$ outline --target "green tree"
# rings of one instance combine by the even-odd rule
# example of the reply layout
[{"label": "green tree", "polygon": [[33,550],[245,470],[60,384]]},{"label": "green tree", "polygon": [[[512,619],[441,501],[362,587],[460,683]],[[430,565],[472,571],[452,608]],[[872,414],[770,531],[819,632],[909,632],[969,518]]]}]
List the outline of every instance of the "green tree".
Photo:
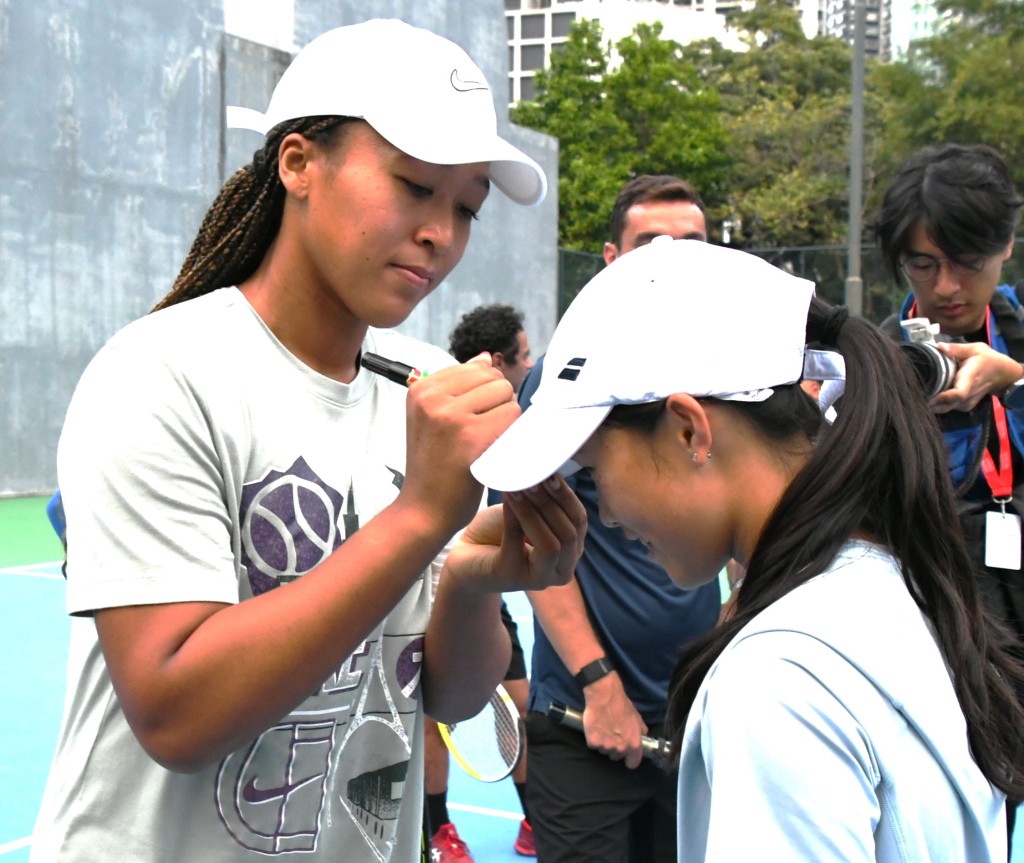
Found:
[{"label": "green tree", "polygon": [[1016,0],[943,0],[937,6],[950,17],[950,24],[923,46],[924,62],[933,70],[932,85],[942,95],[935,119],[936,139],[944,141],[983,142],[999,150],[1011,166],[1018,184],[1024,182],[1024,106],[1019,98],[1020,82],[1024,77],[1024,4]]},{"label": "green tree", "polygon": [[1019,186],[1024,184],[1024,106],[1018,96],[1024,69],[1024,4],[1018,0],[939,0],[936,7],[945,17],[943,26],[935,36],[917,43],[908,61],[874,69],[869,86],[882,104],[883,145],[875,169],[885,175],[912,151],[926,145],[946,142],[985,143],[997,148],[1007,160]]},{"label": "green tree", "polygon": [[[747,247],[844,244],[848,225],[852,49],[837,38],[806,38],[789,0],[759,0],[751,9],[728,12],[727,21],[746,45],[736,52],[711,39],[682,45],[662,38],[660,25],[641,26],[611,49],[596,22],[577,21],[567,44],[554,56],[551,68],[537,75],[538,97],[513,108],[513,120],[557,136],[560,142],[560,243],[567,248],[596,251],[606,238],[611,203],[624,180],[639,173],[675,173],[695,183],[708,205],[713,239],[726,218],[743,225],[731,240]],[[866,68],[863,219],[873,212],[892,172],[910,152],[924,145],[950,141],[990,143],[1002,152],[1024,189],[1024,102],[1018,98],[1019,82],[1024,79],[1024,2],[1020,0],[937,0],[946,23],[938,35],[921,43],[906,62],[884,64],[869,60]]]},{"label": "green tree", "polygon": [[615,115],[625,122],[631,136],[631,148],[628,177],[644,173],[677,175],[689,181],[711,202],[725,194],[724,182],[729,166],[718,93],[702,81],[693,65],[684,59],[681,45],[661,38],[661,24],[640,24],[632,35],[618,42],[615,49],[622,62],[605,78],[607,97]]},{"label": "green tree", "polygon": [[848,203],[851,51],[845,44],[835,38],[806,38],[796,11],[784,0],[760,0],[751,10],[730,12],[726,19],[747,45],[747,51],[727,52],[702,44],[691,47],[690,57],[705,59],[704,80],[718,80],[733,169],[729,178],[728,215],[743,226],[737,239],[742,245],[759,247],[841,242],[846,235]]},{"label": "green tree", "polygon": [[679,44],[660,38],[661,25],[643,25],[613,48],[603,43],[602,29],[595,21],[576,21],[566,44],[553,56],[550,68],[536,75],[536,99],[516,105],[510,114],[514,122],[554,135],[559,139],[559,243],[566,248],[596,252],[607,239],[611,208],[622,183],[640,173],[675,173],[688,179],[703,191],[722,189],[726,165],[717,96],[702,82],[691,65],[684,62]]},{"label": "green tree", "polygon": [[559,139],[559,245],[593,252],[596,244],[589,238],[601,235],[600,210],[601,198],[615,195],[617,178],[626,172],[625,156],[628,146],[628,131],[623,121],[614,115],[605,97],[604,78],[607,72],[607,53],[602,41],[602,30],[595,22],[584,21],[574,24],[567,42],[552,54],[550,68],[537,71],[535,100],[519,102],[509,113],[514,122],[549,134]]}]

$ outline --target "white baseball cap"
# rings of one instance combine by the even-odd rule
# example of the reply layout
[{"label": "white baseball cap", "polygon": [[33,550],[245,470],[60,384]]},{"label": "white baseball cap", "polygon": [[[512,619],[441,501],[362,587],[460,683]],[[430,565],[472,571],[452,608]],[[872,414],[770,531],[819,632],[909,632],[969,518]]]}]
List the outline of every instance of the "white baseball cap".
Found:
[{"label": "white baseball cap", "polygon": [[492,182],[515,202],[532,206],[545,196],[547,182],[542,168],[532,159],[498,135],[493,96],[482,72],[463,49],[449,40],[396,19],[375,19],[337,28],[320,35],[299,51],[277,84],[266,112],[232,106],[228,108],[228,128],[247,128],[264,134],[283,121],[312,116],[345,116],[365,119],[383,138],[412,157],[435,164],[452,165],[488,161]]},{"label": "white baseball cap", "polygon": [[674,240],[664,236],[615,260],[582,289],[559,322],[546,353],[541,381],[528,408],[471,467],[473,475],[489,489],[514,492],[539,483],[555,473],[569,474],[578,467],[571,459],[616,405],[653,402],[680,392],[729,400],[762,401],[772,395],[772,387],[798,382],[804,371],[807,314],[815,284],[790,274],[751,254],[694,240]]}]

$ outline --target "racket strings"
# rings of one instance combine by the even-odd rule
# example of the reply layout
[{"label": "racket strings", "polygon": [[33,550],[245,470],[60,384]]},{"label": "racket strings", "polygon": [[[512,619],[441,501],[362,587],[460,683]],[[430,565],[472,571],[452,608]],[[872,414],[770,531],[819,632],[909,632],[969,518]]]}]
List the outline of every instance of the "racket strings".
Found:
[{"label": "racket strings", "polygon": [[520,732],[518,715],[513,716],[505,703],[503,701],[500,706],[496,708],[492,707],[494,714],[494,731],[501,757],[507,767],[514,767],[520,753]]},{"label": "racket strings", "polygon": [[480,713],[469,719],[443,727],[442,735],[456,759],[465,770],[478,779],[490,781],[502,778],[512,771],[520,756],[521,740],[518,716],[500,693],[496,693]]}]

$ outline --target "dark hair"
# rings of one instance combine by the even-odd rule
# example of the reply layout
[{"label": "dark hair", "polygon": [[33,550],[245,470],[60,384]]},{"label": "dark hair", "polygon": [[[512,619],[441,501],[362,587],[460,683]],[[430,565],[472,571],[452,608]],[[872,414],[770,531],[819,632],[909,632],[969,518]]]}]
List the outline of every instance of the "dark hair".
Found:
[{"label": "dark hair", "polygon": [[612,210],[610,229],[611,242],[617,247],[621,246],[622,236],[626,223],[628,210],[635,205],[650,202],[664,202],[679,201],[693,203],[706,215],[705,205],[696,190],[690,183],[671,175],[640,175],[626,183],[619,193]]},{"label": "dark hair", "polygon": [[[778,501],[751,556],[733,616],[682,651],[670,691],[669,708],[676,753],[680,748],[686,718],[703,679],[726,645],[756,614],[827,568],[843,544],[856,533],[865,534],[891,550],[898,561],[909,592],[930,621],[952,675],[954,688],[966,721],[973,757],[988,780],[1014,798],[1024,796],[1024,709],[1015,697],[1014,686],[1024,682],[1024,670],[1014,657],[1012,635],[983,610],[957,516],[942,436],[914,374],[894,343],[867,320],[848,317],[832,345],[844,355],[847,373],[846,387],[834,425],[825,424],[810,400],[796,385],[776,388],[775,394],[762,403],[715,401],[719,409],[732,411],[769,439],[805,448],[812,442],[811,456]],[[658,406],[616,406],[605,422],[641,429],[651,429]],[[815,297],[808,312],[807,341],[824,341],[834,328],[825,325],[833,306]]]},{"label": "dark hair", "polygon": [[939,249],[956,261],[974,255],[990,256],[1003,251],[1014,237],[1024,200],[1016,191],[1011,174],[1000,154],[989,146],[947,144],[924,148],[914,153],[904,162],[886,192],[881,206],[870,225],[888,270],[896,281],[901,281],[900,259],[910,247],[910,236],[919,225]]},{"label": "dark hair", "polygon": [[456,360],[463,363],[483,352],[502,353],[508,364],[515,364],[519,351],[518,334],[524,330],[524,317],[522,312],[510,305],[491,304],[479,306],[464,314],[449,336],[450,345],[449,351]]},{"label": "dark hair", "polygon": [[263,259],[280,226],[285,194],[278,172],[278,152],[282,139],[295,132],[329,149],[339,142],[339,130],[354,119],[339,117],[307,117],[279,124],[268,133],[263,147],[254,154],[253,162],[240,169],[225,183],[204,217],[198,233],[170,292],[154,307],[154,311],[210,292],[219,288],[239,284],[253,274]]}]

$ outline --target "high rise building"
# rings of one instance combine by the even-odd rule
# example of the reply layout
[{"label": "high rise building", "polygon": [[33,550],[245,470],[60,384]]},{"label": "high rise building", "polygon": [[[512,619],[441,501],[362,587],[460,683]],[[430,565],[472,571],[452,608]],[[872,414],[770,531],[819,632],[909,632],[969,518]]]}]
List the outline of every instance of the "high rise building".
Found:
[{"label": "high rise building", "polygon": [[934,35],[944,22],[935,5],[935,0],[910,0],[910,2],[898,2],[893,4],[892,13],[892,42],[893,46],[892,59],[897,60],[908,59],[913,53],[915,43]]},{"label": "high rise building", "polygon": [[[889,61],[893,57],[892,34],[892,0],[863,0],[865,12],[864,51],[866,57]],[[857,0],[822,0],[821,32],[825,35],[835,36],[850,44],[854,42],[855,8]]]},{"label": "high rise building", "polygon": [[[629,35],[639,23],[662,22],[662,37],[684,43],[705,38],[715,38],[728,48],[739,49],[743,47],[736,33],[726,30],[724,14],[732,9],[753,7],[753,0],[505,0],[509,61],[509,103],[533,98],[535,72],[549,65],[552,51],[567,40],[573,22],[579,18],[599,21],[606,40],[613,43]],[[800,7],[805,33],[814,36],[819,30],[819,0],[791,0]]]}]

